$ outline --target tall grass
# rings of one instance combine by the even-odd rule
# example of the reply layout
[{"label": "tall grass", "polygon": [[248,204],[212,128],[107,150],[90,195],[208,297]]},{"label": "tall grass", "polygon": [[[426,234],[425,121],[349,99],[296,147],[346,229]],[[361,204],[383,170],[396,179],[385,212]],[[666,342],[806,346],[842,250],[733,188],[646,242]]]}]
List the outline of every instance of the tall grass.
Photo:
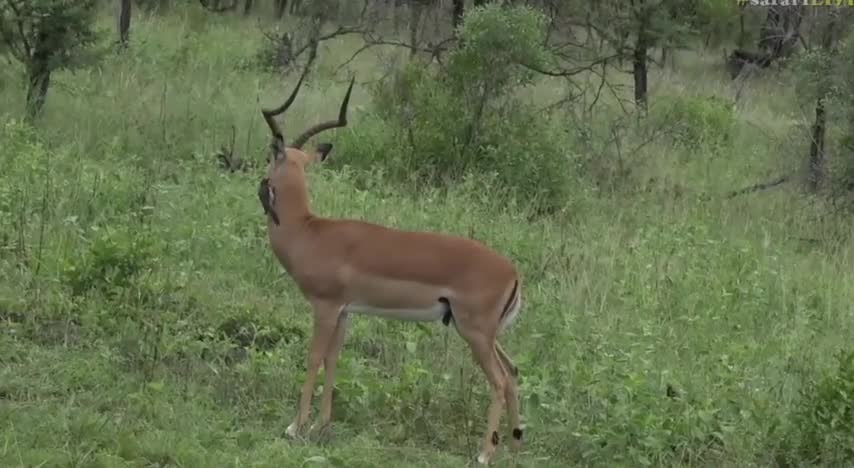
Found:
[{"label": "tall grass", "polygon": [[[21,124],[24,88],[17,68],[3,68],[0,94],[0,461],[2,466],[304,466],[311,462],[336,466],[461,466],[475,454],[488,400],[487,386],[454,329],[356,318],[341,360],[332,439],[311,435],[307,441],[289,441],[282,436],[295,408],[310,330],[310,309],[270,255],[255,191],[261,168],[231,174],[217,168],[214,152],[237,131],[236,151],[246,159],[261,160],[266,143],[258,106],[277,103],[287,90],[282,80],[245,66],[261,40],[252,20],[206,17],[191,9],[164,16],[135,18],[131,51],[88,71],[59,75],[37,129]],[[834,464],[851,451],[851,401],[837,398],[833,382],[854,382],[850,368],[837,365],[836,354],[850,349],[854,273],[849,221],[821,215],[828,208],[790,187],[725,200],[723,193],[795,166],[804,150],[793,144],[773,84],[754,84],[725,146],[688,146],[664,137],[644,145],[624,162],[633,170],[623,190],[604,191],[587,182],[571,188],[565,213],[533,221],[524,200],[498,201],[472,178],[446,190],[402,191],[385,183],[379,166],[370,177],[346,164],[353,139],[343,138],[335,150],[339,166],[311,170],[312,208],[322,215],[358,218],[397,227],[470,234],[514,258],[525,279],[525,309],[503,341],[520,368],[526,446],[516,457],[503,451],[498,466],[573,466]],[[675,71],[656,71],[653,102],[662,97],[691,100],[697,95],[729,98],[723,75],[698,74],[710,64],[704,55],[684,53]],[[347,81],[341,76],[310,82],[285,119],[292,132],[333,114]],[[320,53],[329,71],[348,56],[354,44],[341,42]],[[357,129],[371,104],[366,90],[356,88],[350,126]],[[616,158],[614,146],[597,139],[588,158]],[[840,412],[836,420],[815,416],[823,401]],[[355,68],[369,75],[377,60],[367,55]],[[626,149],[643,143],[630,133]],[[534,96],[554,92],[542,84]]]}]

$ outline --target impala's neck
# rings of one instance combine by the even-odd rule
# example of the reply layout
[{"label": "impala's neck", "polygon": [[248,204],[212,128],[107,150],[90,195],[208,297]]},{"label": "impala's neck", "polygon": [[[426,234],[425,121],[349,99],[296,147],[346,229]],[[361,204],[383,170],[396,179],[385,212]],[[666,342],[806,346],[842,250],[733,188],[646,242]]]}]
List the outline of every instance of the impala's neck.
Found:
[{"label": "impala's neck", "polygon": [[285,183],[277,189],[275,205],[274,207],[280,223],[278,227],[271,220],[272,226],[285,231],[285,238],[289,240],[294,238],[305,225],[307,221],[313,217],[311,210],[305,175],[301,168],[288,168]]}]

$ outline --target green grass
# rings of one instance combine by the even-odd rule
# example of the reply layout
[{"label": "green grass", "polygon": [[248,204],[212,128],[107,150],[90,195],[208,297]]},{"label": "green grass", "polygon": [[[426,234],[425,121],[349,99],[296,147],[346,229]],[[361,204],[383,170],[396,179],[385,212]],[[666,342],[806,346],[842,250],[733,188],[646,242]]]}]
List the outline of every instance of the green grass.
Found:
[{"label": "green grass", "polygon": [[[309,307],[272,257],[255,191],[261,169],[230,175],[217,168],[213,154],[237,128],[237,153],[260,161],[267,141],[258,106],[276,104],[286,91],[281,79],[241,66],[261,42],[253,20],[213,17],[203,22],[195,11],[134,19],[132,50],[127,56],[109,58],[98,68],[57,75],[37,130],[20,123],[24,92],[18,68],[0,72],[0,466],[462,466],[477,453],[488,401],[487,384],[453,329],[356,318],[340,363],[332,437],[290,441],[283,434],[295,411],[310,330]],[[780,463],[813,464],[803,442],[809,434],[830,435],[828,426],[805,424],[813,382],[836,370],[835,352],[851,349],[854,264],[849,221],[820,215],[829,208],[790,186],[729,200],[722,194],[796,167],[808,143],[789,132],[796,109],[782,109],[776,85],[756,82],[745,93],[730,146],[690,148],[659,138],[626,161],[634,171],[624,190],[606,192],[579,184],[562,215],[530,221],[524,201],[503,205],[472,181],[447,190],[404,191],[342,165],[311,170],[312,207],[318,214],[358,218],[397,227],[470,234],[514,258],[526,281],[524,312],[502,341],[520,368],[526,446],[518,456],[502,450],[497,466],[766,466]],[[327,77],[356,47],[342,41],[320,52],[327,78],[310,83],[286,118],[292,132],[333,115],[346,85],[346,71]],[[714,69],[712,55],[682,52],[675,70],[653,72],[654,96],[732,95],[724,74]],[[356,87],[350,125],[357,128],[371,101],[366,89]],[[376,58],[368,55],[354,65],[363,79],[380,74]],[[829,465],[846,447],[829,443],[816,449]],[[599,158],[613,158],[613,148],[598,140]],[[555,94],[546,83],[532,92],[538,98]],[[336,160],[347,161],[347,145],[336,145]],[[668,385],[678,390],[678,398],[667,397]]]}]

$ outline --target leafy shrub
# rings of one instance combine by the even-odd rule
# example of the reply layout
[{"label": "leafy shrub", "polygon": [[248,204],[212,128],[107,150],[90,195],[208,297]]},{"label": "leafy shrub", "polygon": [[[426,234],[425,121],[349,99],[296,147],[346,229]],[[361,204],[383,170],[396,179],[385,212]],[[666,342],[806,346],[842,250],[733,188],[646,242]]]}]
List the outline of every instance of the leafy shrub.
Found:
[{"label": "leafy shrub", "polygon": [[64,0],[40,0],[23,2],[7,2],[0,6],[0,39],[10,56],[25,67],[29,84],[27,94],[27,116],[32,118],[39,115],[44,104],[50,83],[50,77],[53,72],[63,69],[75,69],[94,63],[100,56],[100,51],[93,47],[97,42],[99,34],[94,28],[94,22],[97,6],[95,0],[80,0],[71,2]]},{"label": "leafy shrub", "polygon": [[297,34],[293,28],[282,29],[279,25],[275,26],[263,32],[263,38],[260,45],[252,56],[244,59],[240,62],[239,69],[250,70],[255,69],[272,73],[290,71],[294,65],[298,50],[309,45],[294,44],[294,39]]},{"label": "leafy shrub", "polygon": [[[818,47],[800,53],[791,58],[792,64],[787,68],[799,104],[812,116],[820,96],[828,113],[826,143],[827,147],[838,144],[842,157],[828,158],[825,163],[832,195],[848,199],[854,189],[854,95],[850,91],[854,82],[854,35],[850,35],[834,52]],[[834,131],[838,121],[841,132]]]},{"label": "leafy shrub", "polygon": [[[0,234],[0,252],[5,253],[6,249],[12,250],[12,234],[17,232],[20,240],[25,240],[26,236],[21,222],[35,216],[37,206],[29,200],[38,198],[33,188],[44,171],[43,164],[39,164],[47,151],[39,141],[32,127],[11,119],[0,131],[0,164],[5,169],[0,176]],[[27,182],[19,185],[11,183],[13,181],[22,181]]]},{"label": "leafy shrub", "polygon": [[[847,119],[846,129],[842,138],[842,150],[844,154],[844,158],[838,158],[844,161],[841,178],[841,186],[850,191],[854,191],[854,93],[843,91],[842,103]],[[847,78],[847,83],[843,83],[842,89],[850,90],[854,85],[854,34],[847,41],[843,49],[842,54],[843,58],[842,63],[842,73],[835,76],[843,76]]]},{"label": "leafy shrub", "polygon": [[304,334],[301,329],[294,327],[288,327],[269,318],[258,318],[245,313],[229,317],[217,327],[216,331],[230,340],[237,346],[245,348],[255,347],[260,350],[268,350],[273,348],[281,341],[289,342],[295,339],[304,339]]},{"label": "leafy shrub", "polygon": [[546,36],[546,17],[536,10],[525,7],[506,8],[494,4],[485,8],[472,10],[467,16],[459,32],[462,45],[452,52],[446,74],[447,82],[455,86],[457,93],[467,95],[471,98],[479,99],[482,94],[480,87],[493,89],[499,96],[512,88],[532,83],[535,74],[521,64],[540,66],[547,60],[547,52],[543,46]]},{"label": "leafy shrub", "polygon": [[837,354],[837,367],[834,372],[828,373],[819,380],[808,385],[802,392],[803,403],[795,418],[795,427],[799,434],[800,448],[800,459],[830,465],[835,465],[854,458],[854,350]]},{"label": "leafy shrub", "polygon": [[108,227],[100,232],[98,236],[92,243],[87,253],[81,258],[76,258],[68,261],[64,270],[65,278],[74,295],[81,295],[92,289],[100,289],[108,292],[114,288],[125,288],[130,286],[136,275],[144,269],[149,258],[152,243],[147,237],[136,235],[136,231],[127,229]]},{"label": "leafy shrub", "polygon": [[347,130],[344,136],[348,162],[357,166],[377,168],[378,164],[396,180],[406,183],[420,182],[435,186],[446,186],[460,183],[465,175],[474,173],[483,178],[495,195],[515,196],[545,212],[558,210],[566,199],[567,189],[571,186],[572,160],[567,151],[565,130],[551,123],[545,114],[513,95],[514,88],[533,82],[534,74],[521,63],[539,65],[546,57],[542,46],[545,30],[543,16],[527,7],[507,8],[490,6],[471,10],[460,30],[461,46],[451,52],[447,65],[438,71],[412,62],[389,81],[378,84],[374,90],[374,111],[360,129]]},{"label": "leafy shrub", "polygon": [[731,105],[723,99],[715,96],[669,96],[661,99],[657,105],[658,108],[654,122],[667,128],[672,128],[671,133],[674,139],[678,144],[691,148],[697,148],[703,146],[719,147],[729,144],[732,140],[736,122],[734,111]]},{"label": "leafy shrub", "polygon": [[[681,5],[684,14],[691,19],[692,26],[695,30],[706,29],[709,42],[716,45],[720,45],[734,36],[739,37],[738,22],[739,15],[737,3],[724,0],[707,0],[699,2],[692,2]],[[748,31],[753,31],[753,28],[744,28]],[[741,37],[744,41],[747,38]]]}]

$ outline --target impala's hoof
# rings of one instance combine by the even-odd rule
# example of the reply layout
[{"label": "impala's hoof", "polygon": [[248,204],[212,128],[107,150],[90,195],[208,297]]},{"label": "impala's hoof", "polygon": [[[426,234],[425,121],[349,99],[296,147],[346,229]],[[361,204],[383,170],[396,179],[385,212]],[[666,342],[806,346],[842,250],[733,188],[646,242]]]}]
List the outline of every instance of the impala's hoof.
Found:
[{"label": "impala's hoof", "polygon": [[320,441],[327,442],[332,439],[332,423],[321,423],[317,424],[313,424],[310,431],[314,432]]},{"label": "impala's hoof", "polygon": [[512,432],[512,437],[510,443],[511,449],[516,451],[520,450],[522,446],[522,442],[523,432],[521,428],[514,428]]},{"label": "impala's hoof", "polygon": [[315,423],[311,425],[310,430],[310,431],[314,432],[315,431],[320,433],[324,433],[330,431],[332,423],[328,422],[326,423]]},{"label": "impala's hoof", "polygon": [[298,427],[296,423],[297,422],[294,422],[289,425],[286,429],[285,433],[288,437],[293,438],[297,437],[298,431]]}]

